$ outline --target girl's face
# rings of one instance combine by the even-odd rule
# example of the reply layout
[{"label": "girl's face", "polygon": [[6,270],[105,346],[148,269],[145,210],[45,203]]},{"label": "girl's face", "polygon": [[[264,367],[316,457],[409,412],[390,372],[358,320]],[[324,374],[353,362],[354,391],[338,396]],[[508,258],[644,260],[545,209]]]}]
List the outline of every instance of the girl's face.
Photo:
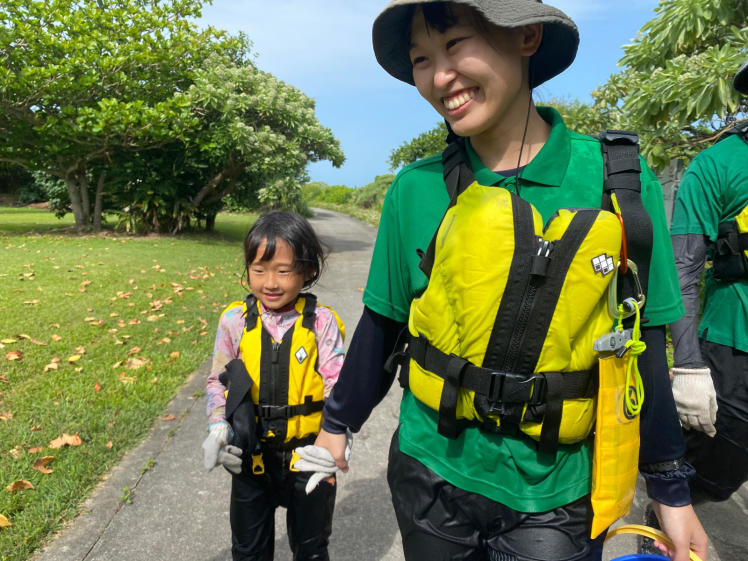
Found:
[{"label": "girl's face", "polygon": [[461,5],[453,5],[452,13],[457,23],[442,32],[428,26],[420,9],[416,11],[411,26],[411,42],[410,57],[413,64],[413,79],[419,92],[450,125],[457,135],[476,139],[482,135],[492,135],[513,125],[517,117],[524,123],[529,94],[525,56],[530,56],[538,46],[528,48],[527,32],[542,33],[539,25],[515,29],[492,28],[490,40],[477,28],[469,8]]},{"label": "girl's face", "polygon": [[248,268],[248,273],[250,289],[254,296],[269,310],[277,310],[294,303],[304,284],[308,280],[307,276],[297,270],[294,265],[295,259],[292,249],[288,243],[279,238],[275,240],[275,251],[272,258],[264,261],[260,260],[265,253],[266,239],[258,247],[254,259]]}]

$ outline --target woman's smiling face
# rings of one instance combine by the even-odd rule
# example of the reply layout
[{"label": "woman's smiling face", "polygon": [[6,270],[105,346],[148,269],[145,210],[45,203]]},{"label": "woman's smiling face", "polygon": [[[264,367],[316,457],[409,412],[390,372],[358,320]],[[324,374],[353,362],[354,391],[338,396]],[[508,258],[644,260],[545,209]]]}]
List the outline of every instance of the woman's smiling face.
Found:
[{"label": "woman's smiling face", "polygon": [[[527,28],[506,29],[490,26],[490,39],[486,30],[478,29],[476,16],[465,6],[453,4],[450,11],[455,23],[441,31],[428,24],[421,9],[416,11],[412,20],[410,58],[413,65],[413,79],[419,92],[451,126],[455,133],[464,137],[475,137],[494,132],[513,111],[523,116],[528,98],[522,92],[528,92],[525,56],[532,54],[526,46]],[[541,33],[540,26],[536,26],[537,33]]]}]

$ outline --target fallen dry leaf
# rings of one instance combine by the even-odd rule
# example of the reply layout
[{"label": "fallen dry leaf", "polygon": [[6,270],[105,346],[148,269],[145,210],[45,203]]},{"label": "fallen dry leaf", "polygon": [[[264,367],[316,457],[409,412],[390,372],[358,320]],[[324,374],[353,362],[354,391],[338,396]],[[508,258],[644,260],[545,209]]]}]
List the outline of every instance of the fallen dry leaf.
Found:
[{"label": "fallen dry leaf", "polygon": [[23,354],[21,351],[17,350],[12,350],[14,351],[7,352],[5,356],[7,360],[12,361],[20,360],[23,358]]},{"label": "fallen dry leaf", "polygon": [[149,360],[137,357],[130,357],[127,361],[126,368],[131,369],[138,369],[146,365]]},{"label": "fallen dry leaf", "polygon": [[76,354],[76,355],[69,356],[67,360],[69,363],[73,363],[78,361],[81,359],[81,355],[80,354]]},{"label": "fallen dry leaf", "polygon": [[28,340],[32,343],[36,345],[45,346],[48,344],[35,339],[26,334],[21,334],[17,337]]},{"label": "fallen dry leaf", "polygon": [[10,454],[14,459],[18,459],[22,457],[25,453],[25,452],[22,446],[19,445],[8,451]]},{"label": "fallen dry leaf", "polygon": [[170,421],[176,419],[176,415],[172,414],[168,414],[162,417],[161,416],[161,420],[166,421]]},{"label": "fallen dry leaf", "polygon": [[112,449],[113,445],[112,441],[111,440],[107,442],[106,446],[108,449]]},{"label": "fallen dry leaf", "polygon": [[47,474],[52,473],[53,470],[45,467],[54,460],[54,456],[45,456],[34,461],[32,468],[42,473]]},{"label": "fallen dry leaf", "polygon": [[18,340],[13,338],[8,338],[0,340],[0,342],[1,342],[5,344],[12,344],[18,342]]},{"label": "fallen dry leaf", "polygon": [[76,347],[76,353],[82,355],[86,353],[86,351],[85,347],[81,346],[77,346],[79,347]]},{"label": "fallen dry leaf", "polygon": [[51,337],[52,340],[56,342],[58,342],[63,339],[62,338],[60,335],[56,334],[52,334]]},{"label": "fallen dry leaf", "polygon": [[45,366],[43,370],[44,372],[48,372],[50,370],[57,370],[59,365],[57,362],[51,362]]},{"label": "fallen dry leaf", "polygon": [[[29,455],[30,454],[34,454],[42,451],[43,449],[43,447],[33,447],[28,450]],[[33,428],[32,429],[33,431]]]},{"label": "fallen dry leaf", "polygon": [[82,441],[80,437],[79,437],[77,433],[70,435],[63,432],[63,435],[51,441],[48,446],[53,449],[57,449],[61,448],[66,445],[73,446],[82,446]]},{"label": "fallen dry leaf", "polygon": [[11,485],[6,486],[6,490],[11,493],[15,493],[19,491],[25,490],[34,489],[33,484],[26,480],[17,480],[10,484]]},{"label": "fallen dry leaf", "polygon": [[40,303],[40,300],[38,299],[35,299],[31,300],[23,301],[24,304],[31,305],[35,305]]},{"label": "fallen dry leaf", "polygon": [[0,514],[0,528],[3,528],[12,526],[12,524],[4,515]]},{"label": "fallen dry leaf", "polygon": [[172,351],[169,355],[170,358],[179,358],[180,356],[180,351]]},{"label": "fallen dry leaf", "polygon": [[120,373],[120,380],[121,382],[126,384],[133,383],[137,378],[137,376],[126,376],[124,371]]},{"label": "fallen dry leaf", "polygon": [[0,421],[7,421],[12,419],[13,418],[13,414],[9,411],[0,411]]},{"label": "fallen dry leaf", "polygon": [[134,347],[132,347],[128,352],[126,356],[130,356],[138,353],[142,350],[140,347],[136,346]]},{"label": "fallen dry leaf", "polygon": [[94,388],[97,393],[99,393],[101,389],[101,386],[99,382],[96,382]]}]

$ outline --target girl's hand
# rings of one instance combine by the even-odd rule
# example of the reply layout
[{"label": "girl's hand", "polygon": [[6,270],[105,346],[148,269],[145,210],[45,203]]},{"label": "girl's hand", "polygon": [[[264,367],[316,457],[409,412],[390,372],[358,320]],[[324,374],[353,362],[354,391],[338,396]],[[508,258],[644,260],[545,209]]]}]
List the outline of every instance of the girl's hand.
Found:
[{"label": "girl's hand", "polygon": [[338,468],[345,473],[348,471],[348,463],[345,457],[347,438],[345,433],[338,434],[330,433],[321,429],[314,444],[317,446],[325,447],[332,455]]},{"label": "girl's hand", "polygon": [[661,542],[655,541],[655,545],[668,555],[672,561],[688,561],[691,549],[704,561],[707,561],[708,539],[706,534],[692,506],[670,507],[652,500],[653,509],[660,523],[662,530],[674,544],[673,550]]}]

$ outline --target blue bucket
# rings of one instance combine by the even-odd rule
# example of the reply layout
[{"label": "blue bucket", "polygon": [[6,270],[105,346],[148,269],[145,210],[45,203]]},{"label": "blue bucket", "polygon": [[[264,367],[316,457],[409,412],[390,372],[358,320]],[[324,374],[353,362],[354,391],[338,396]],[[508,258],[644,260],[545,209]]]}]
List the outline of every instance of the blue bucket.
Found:
[{"label": "blue bucket", "polygon": [[669,558],[661,555],[651,554],[630,554],[632,555],[627,555],[610,560],[613,561],[646,561],[644,560],[657,561],[667,560]]}]

